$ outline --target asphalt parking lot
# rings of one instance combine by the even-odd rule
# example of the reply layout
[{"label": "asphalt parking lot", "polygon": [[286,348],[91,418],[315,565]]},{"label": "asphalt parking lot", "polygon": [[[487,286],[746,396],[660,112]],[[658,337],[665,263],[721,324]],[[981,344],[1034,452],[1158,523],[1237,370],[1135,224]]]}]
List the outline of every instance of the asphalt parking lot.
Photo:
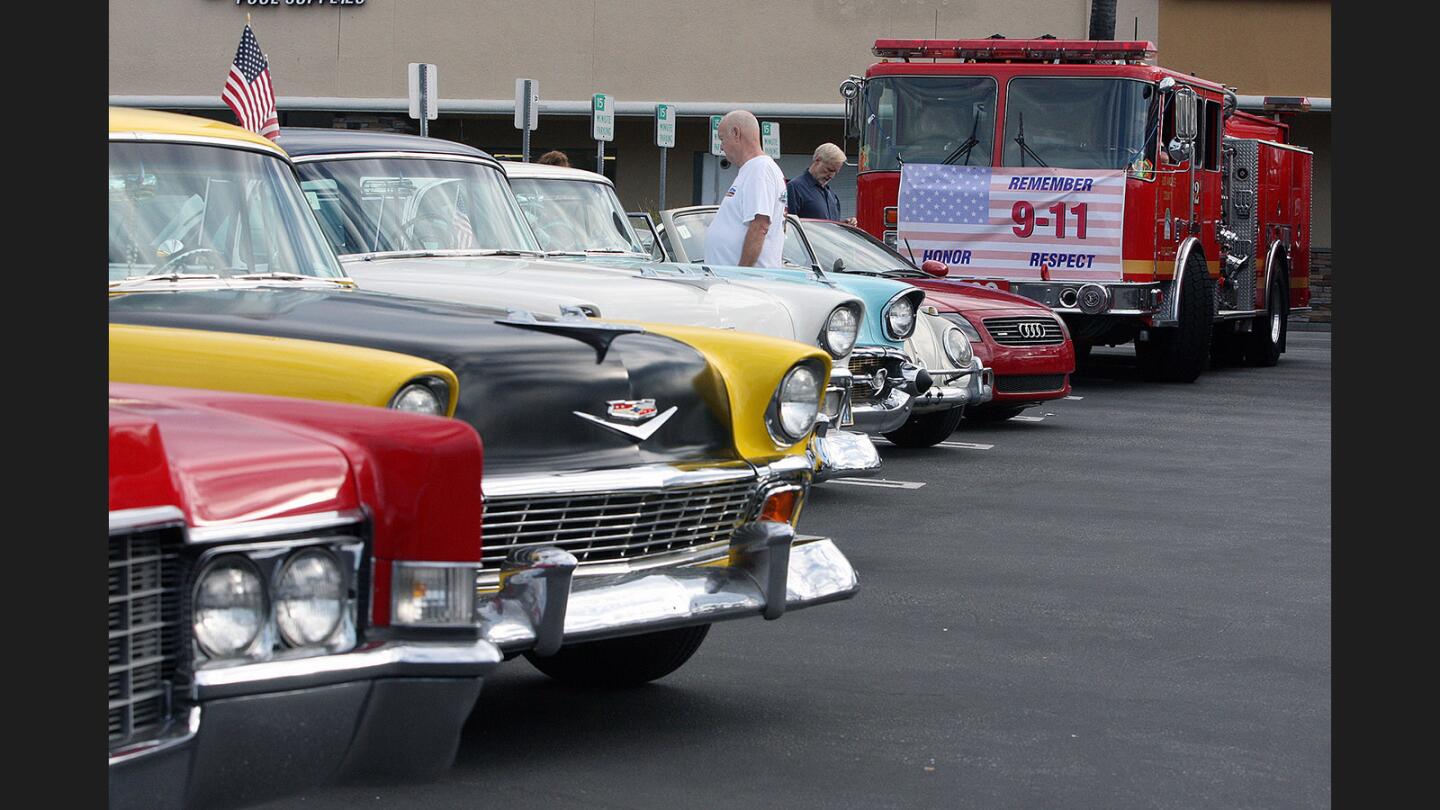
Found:
[{"label": "asphalt parking lot", "polygon": [[618,693],[577,692],[554,684],[519,660],[489,681],[465,732],[456,766],[441,780],[424,784],[335,787],[263,806],[267,808],[438,807],[1316,807],[1330,804],[1330,453],[1330,332],[1293,332],[1278,368],[1216,368],[1190,386],[1139,382],[1129,350],[1097,350],[1091,369],[1074,380],[1074,397],[1029,410],[1024,421],[959,429],[947,446],[919,452],[886,446],[880,480],[828,484],[813,493],[800,529],[833,536],[861,572],[862,592],[851,601],[793,613],[776,622],[744,621],[718,625],[688,665],[655,685]]}]

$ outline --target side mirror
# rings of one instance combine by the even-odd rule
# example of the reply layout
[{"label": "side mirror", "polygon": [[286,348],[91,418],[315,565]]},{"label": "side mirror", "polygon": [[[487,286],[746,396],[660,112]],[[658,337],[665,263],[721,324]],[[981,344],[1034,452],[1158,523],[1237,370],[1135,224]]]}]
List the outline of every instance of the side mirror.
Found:
[{"label": "side mirror", "polygon": [[859,137],[863,128],[861,117],[862,106],[860,98],[863,79],[857,76],[852,76],[840,84],[839,90],[844,100],[845,107],[844,126],[843,138],[848,139]]},{"label": "side mirror", "polygon": [[1166,151],[1172,163],[1179,164],[1184,162],[1190,157],[1191,145],[1176,138],[1170,141],[1166,146]]},{"label": "side mirror", "polygon": [[1198,135],[1198,126],[1197,97],[1194,91],[1188,87],[1182,86],[1175,91],[1175,126],[1176,138],[1182,142],[1193,143]]},{"label": "side mirror", "polygon": [[832,271],[837,273],[844,272],[845,268],[845,264],[843,258],[837,257],[834,262],[831,269]]},{"label": "side mirror", "polygon": [[921,265],[919,269],[926,274],[939,278],[947,277],[949,273],[948,264],[932,259],[924,261]]}]

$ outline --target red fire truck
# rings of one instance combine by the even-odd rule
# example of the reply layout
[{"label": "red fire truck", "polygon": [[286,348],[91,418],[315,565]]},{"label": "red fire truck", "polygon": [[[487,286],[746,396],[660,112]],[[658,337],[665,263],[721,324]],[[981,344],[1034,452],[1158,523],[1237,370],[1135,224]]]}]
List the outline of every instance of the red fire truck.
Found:
[{"label": "red fire truck", "polygon": [[1155,65],[1155,45],[1144,41],[1012,40],[995,37],[980,40],[877,40],[872,52],[883,60],[843,83],[847,138],[859,137],[856,217],[867,231],[906,252],[899,194],[902,168],[909,163],[1021,168],[1032,173],[1052,172],[1058,185],[1067,170],[1087,170],[1123,184],[1123,208],[1117,205],[1109,250],[1119,252],[1106,273],[1080,272],[1087,234],[1085,205],[1066,207],[1063,198],[1046,209],[1003,193],[971,239],[991,237],[1022,245],[1031,234],[1076,247],[1078,253],[1031,252],[1031,266],[987,260],[985,250],[912,251],[916,265],[932,257],[947,263],[950,276],[1007,289],[1049,305],[1065,319],[1081,356],[1092,346],[1134,342],[1141,371],[1147,379],[1194,381],[1215,353],[1224,361],[1274,366],[1285,347],[1287,315],[1308,307],[1312,153],[1289,143],[1286,124],[1238,111],[1234,89]]}]

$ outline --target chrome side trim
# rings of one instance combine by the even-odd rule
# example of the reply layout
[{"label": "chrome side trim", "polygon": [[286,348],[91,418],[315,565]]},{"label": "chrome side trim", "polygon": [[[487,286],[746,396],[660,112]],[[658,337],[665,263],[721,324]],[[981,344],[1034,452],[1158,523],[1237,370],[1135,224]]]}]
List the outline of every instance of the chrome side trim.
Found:
[{"label": "chrome side trim", "polygon": [[184,726],[177,726],[161,737],[129,745],[109,753],[108,766],[114,766],[139,758],[155,754],[189,743],[198,732],[201,720],[201,707],[193,705],[190,709]]},{"label": "chrome side trim", "polygon": [[1263,304],[1267,311],[1269,306],[1268,296],[1271,288],[1272,276],[1279,260],[1283,259],[1288,267],[1288,253],[1280,240],[1275,240],[1271,245],[1267,252],[1265,276],[1265,297]]},{"label": "chrome side trim", "polygon": [[1155,320],[1156,325],[1177,323],[1180,310],[1180,300],[1183,287],[1183,274],[1191,253],[1197,249],[1201,249],[1199,239],[1193,236],[1188,236],[1181,244],[1177,251],[1175,263],[1175,272],[1169,295],[1162,311],[1156,314]]},{"label": "chrome side trim", "polygon": [[503,178],[506,174],[499,162],[492,158],[485,158],[469,155],[461,155],[437,152],[397,151],[386,151],[329,153],[291,157],[292,162],[297,165],[314,162],[337,160],[372,159],[408,159],[439,160],[472,163],[488,166],[500,172]]},{"label": "chrome side trim", "polygon": [[142,529],[185,525],[185,515],[179,508],[172,506],[162,506],[110,511],[109,516],[109,535]]},{"label": "chrome side trim", "polygon": [[504,658],[495,644],[485,640],[446,642],[447,643],[411,641],[372,642],[351,652],[298,659],[198,669],[194,674],[191,690],[193,699],[202,700],[256,693],[309,688],[353,681],[396,676],[439,677],[481,677]]},{"label": "chrome side trim", "polygon": [[190,528],[187,540],[190,544],[209,543],[266,538],[327,529],[355,524],[363,521],[365,517],[363,510],[356,509],[250,521],[241,524]]},{"label": "chrome side trim", "polygon": [[201,145],[250,151],[278,158],[289,163],[290,159],[283,150],[275,146],[269,146],[235,139],[179,134],[126,131],[122,132],[110,132],[109,141],[164,143],[173,143],[195,145]]}]

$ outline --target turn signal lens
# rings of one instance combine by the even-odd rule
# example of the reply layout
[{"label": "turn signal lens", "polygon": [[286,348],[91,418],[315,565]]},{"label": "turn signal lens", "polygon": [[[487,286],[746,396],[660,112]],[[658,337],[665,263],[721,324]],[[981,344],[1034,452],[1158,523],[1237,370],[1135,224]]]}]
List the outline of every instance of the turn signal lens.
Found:
[{"label": "turn signal lens", "polygon": [[884,223],[886,227],[895,227],[897,224],[898,214],[898,210],[896,206],[890,206],[884,208]]},{"label": "turn signal lens", "polygon": [[763,506],[759,518],[760,520],[787,523],[792,521],[799,498],[799,491],[795,489],[787,489],[776,492],[768,497]]}]

